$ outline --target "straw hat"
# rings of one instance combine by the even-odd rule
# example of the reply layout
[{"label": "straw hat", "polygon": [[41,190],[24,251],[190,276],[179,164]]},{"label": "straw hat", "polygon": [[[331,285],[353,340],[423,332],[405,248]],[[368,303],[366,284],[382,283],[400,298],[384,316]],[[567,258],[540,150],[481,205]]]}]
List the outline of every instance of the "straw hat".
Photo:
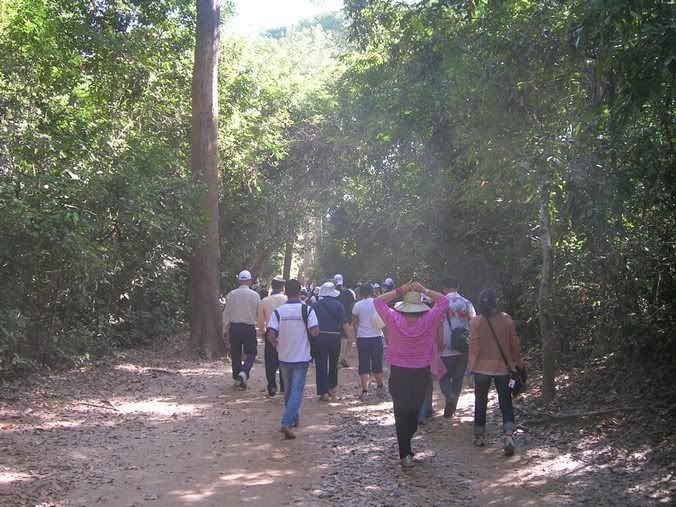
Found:
[{"label": "straw hat", "polygon": [[319,295],[322,297],[339,297],[340,293],[335,287],[334,283],[330,282],[325,282],[321,287]]},{"label": "straw hat", "polygon": [[419,313],[429,311],[430,309],[427,305],[423,304],[422,299],[422,294],[419,292],[409,291],[404,297],[403,301],[395,304],[394,309],[401,313]]}]

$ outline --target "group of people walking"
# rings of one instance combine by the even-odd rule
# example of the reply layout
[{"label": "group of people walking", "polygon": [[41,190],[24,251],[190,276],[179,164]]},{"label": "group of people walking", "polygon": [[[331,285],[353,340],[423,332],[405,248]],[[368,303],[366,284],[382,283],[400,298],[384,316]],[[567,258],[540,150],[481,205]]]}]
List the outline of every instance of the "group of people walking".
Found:
[{"label": "group of people walking", "polygon": [[336,275],[333,282],[324,282],[317,291],[302,287],[298,280],[273,279],[271,294],[261,299],[259,294],[251,289],[252,276],[246,269],[238,275],[239,287],[227,294],[223,312],[224,333],[230,344],[233,378],[237,387],[247,387],[257,350],[256,325],[264,338],[265,366],[268,396],[275,397],[279,389],[284,395],[285,407],[280,430],[286,438],[293,439],[299,423],[299,413],[309,365],[315,361],[318,400],[327,402],[334,398],[338,382],[338,369],[343,340],[348,348],[356,338],[362,401],[368,399],[371,374],[376,379],[375,397],[386,398],[383,374],[383,358],[390,366],[388,390],[393,402],[396,433],[402,467],[409,468],[414,465],[411,441],[418,428],[432,413],[433,379],[437,379],[445,401],[444,417],[453,418],[466,373],[475,392],[474,423],[474,445],[485,447],[486,410],[491,381],[496,385],[503,420],[504,448],[506,455],[514,454],[514,421],[511,374],[520,364],[520,347],[511,316],[499,311],[495,291],[487,288],[480,293],[478,313],[471,302],[459,294],[459,281],[451,276],[441,279],[442,293],[431,290],[416,282],[407,283],[395,289],[391,278],[386,279],[382,288],[376,284],[359,284],[358,295],[343,286],[343,276]]}]

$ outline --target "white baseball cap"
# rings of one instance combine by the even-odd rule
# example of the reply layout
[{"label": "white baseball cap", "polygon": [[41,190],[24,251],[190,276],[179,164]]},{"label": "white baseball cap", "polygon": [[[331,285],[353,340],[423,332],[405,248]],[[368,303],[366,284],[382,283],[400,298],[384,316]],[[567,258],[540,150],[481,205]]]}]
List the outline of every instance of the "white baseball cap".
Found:
[{"label": "white baseball cap", "polygon": [[394,286],[394,280],[391,278],[386,278],[383,283],[383,285],[390,286]]},{"label": "white baseball cap", "polygon": [[243,281],[252,279],[252,277],[251,273],[247,270],[244,270],[240,272],[238,276],[238,280]]},{"label": "white baseball cap", "polygon": [[334,277],[334,284],[337,285],[343,285],[344,279],[343,281],[343,276],[340,274],[336,274]]}]

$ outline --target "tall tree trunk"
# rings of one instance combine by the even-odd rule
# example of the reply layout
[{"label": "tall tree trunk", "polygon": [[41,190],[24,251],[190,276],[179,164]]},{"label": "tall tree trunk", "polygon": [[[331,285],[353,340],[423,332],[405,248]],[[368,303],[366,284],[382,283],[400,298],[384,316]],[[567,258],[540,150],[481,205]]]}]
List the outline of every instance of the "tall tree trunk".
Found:
[{"label": "tall tree trunk", "polygon": [[220,12],[219,0],[197,0],[196,46],[192,86],[192,108],[191,169],[194,179],[205,186],[199,201],[199,210],[207,219],[203,228],[201,241],[194,253],[190,263],[190,337],[192,345],[206,357],[210,359],[223,353],[221,309],[218,301],[219,291],[219,217],[218,196],[219,190],[217,148],[218,133],[217,128],[218,117],[217,72],[219,44]]},{"label": "tall tree trunk", "polygon": [[286,281],[290,279],[290,274],[293,255],[293,247],[294,243],[293,234],[291,234],[285,245],[284,259],[283,268],[283,277]]},{"label": "tall tree trunk", "polygon": [[263,247],[256,249],[256,255],[254,264],[251,271],[253,280],[257,280],[263,268],[270,259],[273,252],[271,248],[267,245]]},{"label": "tall tree trunk", "polygon": [[544,401],[551,401],[555,396],[555,370],[553,325],[550,310],[553,260],[552,255],[552,248],[550,231],[549,200],[550,195],[547,171],[543,170],[540,188],[540,238],[543,254],[543,258],[540,288],[538,298],[538,307],[541,333],[542,337],[542,358],[543,376],[542,393]]}]

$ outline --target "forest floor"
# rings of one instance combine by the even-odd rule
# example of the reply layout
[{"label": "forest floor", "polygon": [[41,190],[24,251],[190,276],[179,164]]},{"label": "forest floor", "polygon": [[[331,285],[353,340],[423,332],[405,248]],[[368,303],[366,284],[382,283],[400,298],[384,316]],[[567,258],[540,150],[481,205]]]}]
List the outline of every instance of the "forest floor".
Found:
[{"label": "forest floor", "polygon": [[[497,405],[492,392],[487,447],[471,445],[473,394],[465,388],[456,417],[449,421],[441,416],[442,403],[435,388],[436,416],[420,429],[413,442],[418,461],[412,470],[399,469],[390,400],[359,401],[355,356],[347,356],[352,367],[341,369],[337,400],[328,404],[317,400],[313,367],[309,371],[297,440],[284,440],[279,430],[283,398],[266,399],[263,364],[257,361],[248,390],[233,387],[229,363],[194,360],[168,346],[161,349],[131,351],[120,358],[89,367],[3,385],[0,391],[0,504],[5,505],[370,505],[540,505],[544,504],[639,505],[672,502],[675,491],[673,405],[608,386],[603,364],[575,373],[578,382],[567,385],[563,375],[558,405],[542,405],[536,400],[537,390],[515,403],[519,428],[516,455],[508,459],[502,454]],[[598,412],[612,410],[592,416],[544,420],[541,414]]]}]

